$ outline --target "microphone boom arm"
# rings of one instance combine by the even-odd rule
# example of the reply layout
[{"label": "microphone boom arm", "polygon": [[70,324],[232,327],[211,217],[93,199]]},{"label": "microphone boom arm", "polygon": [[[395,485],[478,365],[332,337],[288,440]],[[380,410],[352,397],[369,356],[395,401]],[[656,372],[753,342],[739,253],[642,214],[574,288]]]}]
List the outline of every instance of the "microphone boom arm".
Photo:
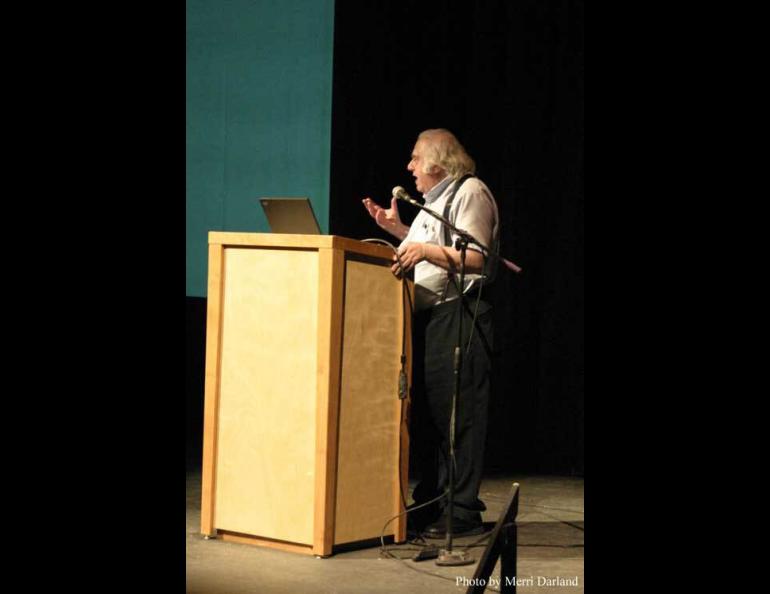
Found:
[{"label": "microphone boom arm", "polygon": [[456,227],[444,217],[411,198],[401,187],[394,188],[394,196],[419,208],[438,220],[461,238],[456,241],[467,244],[474,244],[481,248],[483,254],[487,257],[492,257],[502,261],[506,267],[516,273],[522,273],[522,268],[496,253],[494,253],[486,246],[469,233]]}]

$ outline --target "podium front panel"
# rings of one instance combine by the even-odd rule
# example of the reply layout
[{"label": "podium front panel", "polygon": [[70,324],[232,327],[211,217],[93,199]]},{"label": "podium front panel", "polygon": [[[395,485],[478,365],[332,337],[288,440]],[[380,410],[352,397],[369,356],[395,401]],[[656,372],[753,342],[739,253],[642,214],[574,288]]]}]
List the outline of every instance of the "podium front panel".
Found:
[{"label": "podium front panel", "polygon": [[299,543],[312,543],[313,528],[316,398],[316,340],[318,289],[318,251],[255,249],[225,249],[219,421],[215,503],[217,528]]}]

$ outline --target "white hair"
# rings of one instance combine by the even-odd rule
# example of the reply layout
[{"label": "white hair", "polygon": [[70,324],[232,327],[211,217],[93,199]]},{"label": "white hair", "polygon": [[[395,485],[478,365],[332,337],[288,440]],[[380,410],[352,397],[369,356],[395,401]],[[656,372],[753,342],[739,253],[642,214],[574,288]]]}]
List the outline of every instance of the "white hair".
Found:
[{"label": "white hair", "polygon": [[453,134],[445,129],[430,129],[422,132],[418,137],[418,141],[424,141],[423,164],[423,173],[431,173],[436,166],[444,170],[454,179],[458,179],[467,174],[475,174],[475,162],[467,153],[464,148]]}]

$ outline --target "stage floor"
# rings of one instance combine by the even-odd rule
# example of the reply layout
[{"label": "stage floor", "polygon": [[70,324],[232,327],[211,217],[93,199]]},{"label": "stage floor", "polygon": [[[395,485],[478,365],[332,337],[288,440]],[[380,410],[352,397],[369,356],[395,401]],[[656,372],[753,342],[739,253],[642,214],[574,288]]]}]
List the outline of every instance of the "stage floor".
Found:
[{"label": "stage floor", "polygon": [[[186,561],[186,592],[193,594],[289,593],[307,592],[345,594],[406,592],[423,593],[465,592],[484,550],[489,534],[454,539],[454,550],[467,550],[475,560],[475,564],[459,567],[440,567],[432,560],[416,562],[410,560],[422,544],[387,545],[387,549],[401,560],[381,555],[380,546],[338,553],[327,559],[218,540],[205,540],[200,533],[201,471],[187,471]],[[480,497],[489,508],[483,514],[484,523],[491,531],[509,497],[513,481],[520,484],[518,527],[518,594],[572,594],[584,592],[584,503],[582,478],[547,476],[489,476],[483,480]],[[499,562],[485,591],[501,591]],[[427,543],[443,546],[444,540],[431,540]]]}]

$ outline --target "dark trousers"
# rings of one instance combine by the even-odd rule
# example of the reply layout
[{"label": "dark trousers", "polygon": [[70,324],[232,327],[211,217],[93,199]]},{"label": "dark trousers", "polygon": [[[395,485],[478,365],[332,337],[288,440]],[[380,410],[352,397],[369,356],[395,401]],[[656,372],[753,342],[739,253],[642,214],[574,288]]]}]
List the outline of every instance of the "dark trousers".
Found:
[{"label": "dark trousers", "polygon": [[[416,503],[423,503],[443,493],[448,487],[449,432],[452,398],[455,387],[453,368],[454,351],[457,344],[457,327],[459,316],[456,301],[450,301],[416,314],[413,329],[413,383],[410,440],[420,479],[412,495]],[[454,516],[473,521],[481,521],[480,512],[487,508],[478,497],[483,468],[483,459],[487,428],[492,340],[492,307],[484,301],[480,302],[471,345],[468,351],[468,338],[471,333],[472,312],[476,303],[475,298],[467,298],[463,310],[461,387],[456,410]],[[440,510],[447,504],[445,497],[436,508]]]}]

